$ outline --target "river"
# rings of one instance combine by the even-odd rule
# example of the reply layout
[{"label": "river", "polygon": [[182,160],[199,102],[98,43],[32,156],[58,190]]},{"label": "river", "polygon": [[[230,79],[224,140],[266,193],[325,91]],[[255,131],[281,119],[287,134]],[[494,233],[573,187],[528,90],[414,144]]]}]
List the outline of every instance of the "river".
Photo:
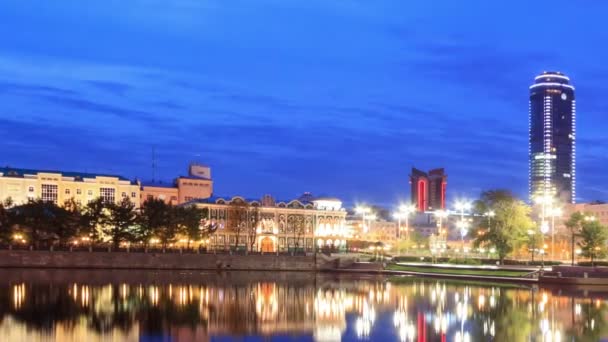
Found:
[{"label": "river", "polygon": [[608,289],[590,288],[586,289],[544,288],[506,284],[459,282],[408,277],[395,278],[299,273],[226,272],[112,271],[14,269],[0,271],[0,340],[7,341],[506,341],[569,341],[573,340],[596,341],[608,337]]}]

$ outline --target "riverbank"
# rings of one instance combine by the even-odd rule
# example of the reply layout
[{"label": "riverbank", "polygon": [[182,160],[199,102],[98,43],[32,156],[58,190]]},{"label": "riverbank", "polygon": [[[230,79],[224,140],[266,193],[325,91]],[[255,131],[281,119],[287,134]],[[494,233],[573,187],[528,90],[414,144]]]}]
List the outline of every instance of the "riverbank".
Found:
[{"label": "riverbank", "polygon": [[69,269],[115,269],[152,270],[204,270],[227,271],[231,270],[248,271],[311,271],[335,265],[323,257],[305,256],[287,256],[271,254],[263,255],[200,254],[194,253],[128,252],[43,251],[0,250],[0,268],[46,268]]}]

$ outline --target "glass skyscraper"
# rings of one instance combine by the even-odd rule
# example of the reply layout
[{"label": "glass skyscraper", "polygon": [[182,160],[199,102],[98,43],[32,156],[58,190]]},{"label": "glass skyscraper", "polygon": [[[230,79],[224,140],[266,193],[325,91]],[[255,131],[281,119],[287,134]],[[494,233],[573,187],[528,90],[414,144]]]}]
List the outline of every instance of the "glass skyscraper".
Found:
[{"label": "glass skyscraper", "polygon": [[548,197],[560,203],[574,203],[576,194],[575,189],[576,172],[575,167],[575,144],[576,132],[575,127],[576,115],[575,90],[567,76],[559,72],[544,72],[536,77],[534,84],[530,87],[529,120],[529,193],[531,200],[540,197]]}]

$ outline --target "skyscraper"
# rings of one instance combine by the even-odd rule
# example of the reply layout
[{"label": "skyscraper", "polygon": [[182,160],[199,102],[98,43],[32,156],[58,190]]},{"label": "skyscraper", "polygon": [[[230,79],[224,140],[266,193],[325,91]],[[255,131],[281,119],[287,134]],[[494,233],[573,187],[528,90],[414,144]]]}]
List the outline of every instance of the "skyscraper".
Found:
[{"label": "skyscraper", "polygon": [[439,210],[445,209],[445,204],[447,181],[447,176],[442,168],[431,170],[427,173],[413,167],[410,175],[411,193],[411,200],[415,205],[419,212]]},{"label": "skyscraper", "polygon": [[534,200],[537,196],[548,196],[562,203],[575,203],[575,139],[576,135],[575,126],[575,97],[574,88],[570,83],[569,77],[559,72],[544,72],[535,78],[535,82],[530,88],[529,117],[529,190],[530,199]]}]

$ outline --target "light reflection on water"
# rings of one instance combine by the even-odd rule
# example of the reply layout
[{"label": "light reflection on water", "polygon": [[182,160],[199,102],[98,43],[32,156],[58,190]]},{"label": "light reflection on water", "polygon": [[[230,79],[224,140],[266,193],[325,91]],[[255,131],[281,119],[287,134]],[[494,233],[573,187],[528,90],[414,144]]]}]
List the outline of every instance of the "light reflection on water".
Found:
[{"label": "light reflection on water", "polygon": [[516,286],[456,284],[440,280],[408,278],[391,279],[319,276],[315,277],[302,273],[241,273],[219,274],[201,273],[177,274],[168,272],[56,271],[23,271],[3,271],[0,275],[0,336],[7,341],[137,341],[145,340],[190,341],[225,341],[232,337],[257,336],[259,341],[477,341],[571,341],[573,336],[582,341],[594,341],[608,336],[606,289],[540,289]]}]

